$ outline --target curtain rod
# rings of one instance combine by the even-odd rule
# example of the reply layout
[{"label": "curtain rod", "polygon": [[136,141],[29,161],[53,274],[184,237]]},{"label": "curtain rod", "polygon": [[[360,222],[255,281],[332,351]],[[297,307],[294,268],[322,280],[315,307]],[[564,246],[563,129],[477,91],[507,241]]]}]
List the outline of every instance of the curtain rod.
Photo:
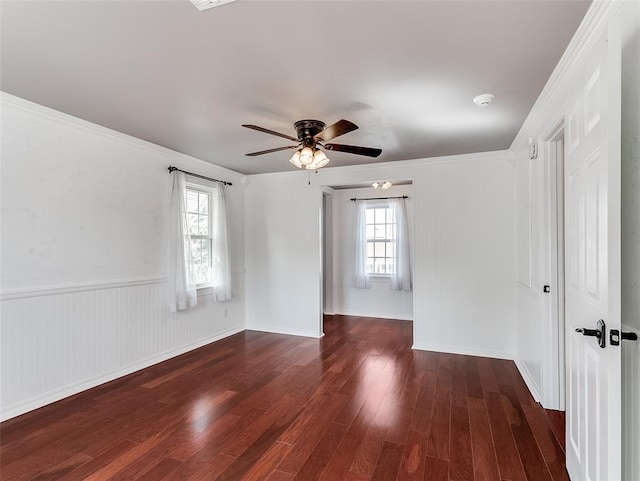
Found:
[{"label": "curtain rod", "polygon": [[197,174],[186,171],[183,170],[173,166],[169,166],[168,169],[169,173],[172,173],[174,171],[179,171],[191,176],[207,180],[220,183],[231,186],[233,184],[230,182],[228,182],[212,178]]},{"label": "curtain rod", "polygon": [[366,198],[351,198],[350,200],[356,202],[354,201],[375,200],[383,200],[400,198],[402,199],[406,199],[409,197],[405,195],[402,196],[390,197]]}]

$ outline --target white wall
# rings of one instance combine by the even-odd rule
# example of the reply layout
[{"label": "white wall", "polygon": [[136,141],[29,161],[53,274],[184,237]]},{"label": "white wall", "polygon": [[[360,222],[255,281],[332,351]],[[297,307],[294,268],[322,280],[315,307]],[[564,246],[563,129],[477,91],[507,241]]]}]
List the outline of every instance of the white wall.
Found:
[{"label": "white wall", "polygon": [[[628,3],[621,13],[623,21],[622,42],[622,141],[621,147],[622,169],[622,316],[623,330],[635,332],[640,335],[640,2]],[[623,422],[623,479],[640,479],[640,458],[637,454],[640,450],[640,342],[627,342],[622,342]]]},{"label": "white wall", "polygon": [[247,328],[312,335],[320,335],[320,214],[323,186],[369,183],[381,179],[413,181],[414,223],[414,343],[416,348],[511,358],[513,353],[514,326],[515,232],[514,205],[514,171],[507,152],[498,152],[364,166],[323,169],[311,176],[311,186],[304,171],[251,176],[247,188],[246,204]]},{"label": "white wall", "polygon": [[246,324],[248,329],[316,337],[321,336],[321,318],[322,304],[320,296],[322,271],[320,234],[321,222],[322,192],[316,185],[308,186],[306,173],[293,172],[304,175],[278,174],[251,175],[247,184],[245,203],[246,211],[245,224],[246,246],[247,291]]},{"label": "white wall", "polygon": [[[2,93],[2,207],[1,338],[1,407],[3,420],[238,331],[244,329],[244,176]],[[206,295],[200,298],[198,308],[188,313],[168,314],[166,307],[166,214],[170,184],[169,165],[234,182],[233,186],[225,188],[230,212],[234,301],[218,304]]]},{"label": "white wall", "polygon": [[349,198],[398,196],[407,195],[406,203],[409,228],[410,247],[413,248],[413,190],[411,185],[399,185],[383,191],[371,188],[347,189],[336,190],[333,196],[333,243],[334,263],[333,302],[334,312],[338,314],[408,320],[413,319],[413,292],[391,290],[389,277],[371,277],[371,289],[357,289],[352,286],[354,267],[353,263],[355,239],[354,232],[356,206]]},{"label": "white wall", "polygon": [[[553,131],[567,119],[571,118],[572,106],[568,104],[569,94],[576,88],[572,79],[579,70],[595,41],[609,24],[621,4],[614,2],[598,2],[593,4],[513,142],[511,148],[516,157],[517,236],[516,261],[518,268],[516,295],[517,309],[516,363],[535,398],[548,408],[557,409],[559,401],[557,389],[558,383],[558,367],[553,364],[554,355],[551,340],[558,333],[550,318],[552,297],[542,293],[542,285],[554,285],[549,265],[551,255],[547,232],[550,220],[548,205],[549,163],[550,155],[548,141]],[[539,144],[539,155],[537,160],[529,160],[529,137]]]}]

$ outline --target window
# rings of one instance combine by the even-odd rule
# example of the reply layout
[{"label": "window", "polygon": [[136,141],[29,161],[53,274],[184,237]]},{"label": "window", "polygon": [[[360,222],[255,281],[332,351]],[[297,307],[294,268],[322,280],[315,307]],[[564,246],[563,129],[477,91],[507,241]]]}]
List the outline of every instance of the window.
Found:
[{"label": "window", "polygon": [[197,287],[203,287],[212,283],[212,245],[213,241],[212,232],[211,206],[212,198],[211,193],[201,187],[192,185],[187,185],[187,223],[191,240],[191,256],[193,263],[193,268]]},{"label": "window", "polygon": [[393,273],[395,268],[395,254],[396,224],[391,207],[378,205],[372,205],[366,208],[367,253],[367,271],[373,275],[387,276]]}]

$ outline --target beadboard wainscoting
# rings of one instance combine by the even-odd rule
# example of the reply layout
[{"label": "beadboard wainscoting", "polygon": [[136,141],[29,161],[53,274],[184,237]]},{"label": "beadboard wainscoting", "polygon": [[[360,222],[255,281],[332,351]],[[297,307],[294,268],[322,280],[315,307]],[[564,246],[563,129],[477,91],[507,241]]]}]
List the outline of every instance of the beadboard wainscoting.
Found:
[{"label": "beadboard wainscoting", "polygon": [[120,282],[95,286],[70,286],[29,291],[3,293],[1,304],[1,392],[0,397],[1,419],[5,420],[199,347],[244,330],[244,303],[235,300],[244,298],[244,272],[234,272],[234,301],[216,304],[211,295],[201,295],[195,308],[185,312],[170,313],[166,306],[166,280],[161,278]]},{"label": "beadboard wainscoting", "polygon": [[[515,178],[509,152],[492,152],[441,158],[324,169],[310,176],[304,172],[286,172],[250,176],[245,197],[245,227],[247,279],[247,328],[294,334],[304,332],[317,336],[322,334],[322,215],[323,189],[332,186],[365,185],[380,179],[412,181],[413,225],[413,306],[414,348],[512,359],[514,337],[515,219],[513,182]],[[334,277],[338,271],[334,262]]]}]

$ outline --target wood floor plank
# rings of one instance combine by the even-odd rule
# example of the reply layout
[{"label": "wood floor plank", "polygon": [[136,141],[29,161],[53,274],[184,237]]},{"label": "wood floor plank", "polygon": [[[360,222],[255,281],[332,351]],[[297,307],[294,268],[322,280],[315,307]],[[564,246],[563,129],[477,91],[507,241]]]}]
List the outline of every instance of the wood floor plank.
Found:
[{"label": "wood floor plank", "polygon": [[[347,426],[337,423],[333,423],[320,440],[313,451],[307,458],[305,462],[296,473],[295,479],[299,481],[314,481],[319,479],[324,470],[343,438],[347,430]],[[290,465],[285,465],[283,460],[282,468],[290,468]]]},{"label": "wood floor plank", "polygon": [[161,481],[171,479],[183,464],[176,460],[169,458],[165,458],[152,468],[140,476],[133,478],[139,481]]},{"label": "wood floor plank", "polygon": [[452,406],[451,411],[450,457],[449,468],[450,472],[449,476],[451,481],[474,481],[473,460],[471,446],[471,438],[468,407],[464,406]]},{"label": "wood floor plank", "polygon": [[449,462],[441,459],[428,456],[425,462],[425,474],[424,479],[431,481],[449,481]]},{"label": "wood floor plank", "polygon": [[497,383],[496,375],[493,369],[492,359],[484,358],[479,358],[477,361],[478,368],[481,380],[483,392],[499,392],[498,381]]},{"label": "wood floor plank", "polygon": [[452,368],[451,372],[452,376],[452,406],[461,406],[466,407],[468,395],[467,387],[466,370],[465,361],[463,356],[456,356],[451,361]]},{"label": "wood floor plank", "polygon": [[495,448],[499,468],[501,477],[510,481],[526,481],[526,477],[513,434],[503,406],[501,394],[493,392],[485,393],[493,441]]},{"label": "wood floor plank", "polygon": [[268,481],[293,481],[295,477],[293,474],[288,473],[281,471],[276,470],[271,473],[271,474],[267,480]]},{"label": "wood floor plank", "polygon": [[523,409],[545,461],[550,474],[554,481],[568,481],[568,477],[565,465],[565,453],[556,438],[552,428],[548,423],[546,415],[542,410],[537,407],[531,406],[524,406]]},{"label": "wood floor plank", "polygon": [[402,457],[403,446],[393,443],[385,442],[377,465],[372,477],[372,481],[388,481],[394,479],[396,479]]},{"label": "wood floor plank", "polygon": [[565,412],[563,411],[551,410],[545,409],[545,413],[552,429],[554,433],[556,439],[559,444],[564,452],[566,452],[565,441]]},{"label": "wood floor plank", "polygon": [[433,405],[428,442],[427,454],[432,457],[449,460],[450,435],[451,415],[451,393],[448,391],[436,391],[436,397]]},{"label": "wood floor plank", "polygon": [[244,481],[264,481],[271,474],[280,463],[289,453],[294,446],[280,442],[277,442],[269,448],[262,457],[257,460],[251,467],[247,473],[241,478]]},{"label": "wood floor plank", "polygon": [[404,448],[402,459],[398,475],[397,481],[419,481],[423,479],[425,472],[427,444],[427,436],[423,433],[415,431],[410,431],[408,437],[407,442]]},{"label": "wood floor plank", "polygon": [[426,434],[430,431],[432,413],[436,395],[436,375],[434,371],[424,371],[420,382],[420,386],[416,403],[410,424],[410,430]]},{"label": "wood floor plank", "polygon": [[182,480],[359,481],[385,480],[566,481],[564,454],[558,433],[563,433],[564,416],[546,412],[534,402],[513,361],[412,350],[412,322],[345,316],[326,316],[322,340],[248,330],[0,424],[0,468],[3,480]]},{"label": "wood floor plank", "polygon": [[491,435],[491,431],[488,413],[484,399],[469,398],[469,406],[470,424],[474,474],[475,481],[500,481],[500,476],[495,449]]},{"label": "wood floor plank", "polygon": [[546,467],[545,462],[525,415],[518,396],[513,386],[501,385],[502,401],[509,420],[514,437],[523,465],[532,466]]},{"label": "wood floor plank", "polygon": [[466,373],[467,393],[470,398],[484,398],[484,392],[478,362],[478,358],[466,357],[465,362]]}]

